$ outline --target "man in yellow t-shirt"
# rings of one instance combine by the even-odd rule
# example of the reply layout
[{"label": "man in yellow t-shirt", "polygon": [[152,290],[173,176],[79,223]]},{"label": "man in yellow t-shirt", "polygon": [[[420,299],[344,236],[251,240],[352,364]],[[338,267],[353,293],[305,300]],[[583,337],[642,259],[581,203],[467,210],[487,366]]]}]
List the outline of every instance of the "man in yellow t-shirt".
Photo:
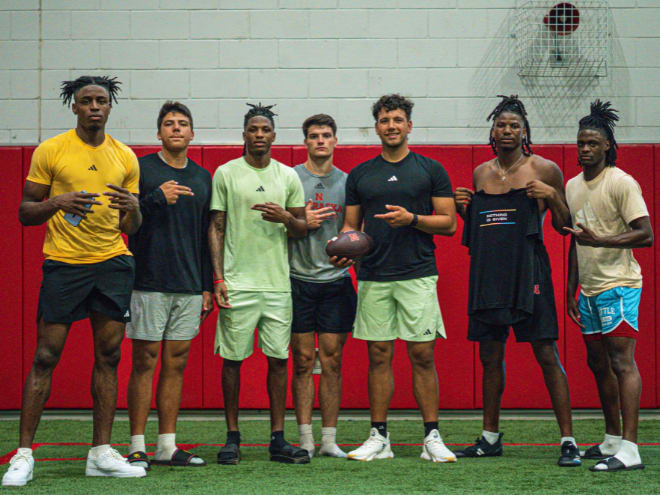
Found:
[{"label": "man in yellow t-shirt", "polygon": [[[595,377],[604,414],[606,431],[604,441],[585,450],[584,458],[601,460],[589,470],[598,471],[644,469],[637,445],[637,428],[642,382],[634,358],[635,344],[638,332],[638,310],[642,288],[642,272],[632,253],[632,248],[649,247],[653,242],[653,232],[639,184],[628,174],[616,167],[617,147],[613,132],[618,116],[610,104],[596,100],[591,106],[591,114],[580,120],[577,141],[579,163],[584,171],[567,182],[566,193],[574,228],[564,228],[573,234],[569,255],[569,270],[567,286],[567,311],[570,318],[581,328],[587,351],[589,365]],[[579,281],[581,288],[578,302],[575,297]],[[622,426],[619,417],[619,403],[621,407]]]},{"label": "man in yellow t-shirt", "polygon": [[95,360],[92,378],[92,392],[94,404],[94,427],[92,447],[87,457],[86,476],[141,477],[146,475],[144,468],[132,466],[116,451],[110,447],[110,437],[115,410],[117,390],[117,370],[125,324],[130,318],[129,306],[134,274],[134,262],[121,237],[121,233],[132,234],[140,227],[141,217],[138,200],[139,167],[135,155],[129,148],[105,133],[105,125],[120,85],[113,77],[82,76],[75,80],[63,82],[61,95],[66,105],[72,102],[72,109],[77,118],[76,128],[45,141],[34,152],[19,211],[19,220],[26,226],[48,223],[44,246],[45,261],[37,315],[38,327],[37,347],[23,393],[19,448],[3,478],[3,486],[24,486],[33,476],[32,442],[51,387],[52,374],[64,347],[69,329],[73,322],[89,317],[93,331]]}]

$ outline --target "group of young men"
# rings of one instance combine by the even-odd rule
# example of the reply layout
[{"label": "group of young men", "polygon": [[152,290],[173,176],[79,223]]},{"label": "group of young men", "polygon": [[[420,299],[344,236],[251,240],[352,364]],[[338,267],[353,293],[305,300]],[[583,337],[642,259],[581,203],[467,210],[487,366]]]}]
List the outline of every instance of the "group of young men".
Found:
[{"label": "group of young men", "polygon": [[[542,237],[543,218],[550,209],[553,229],[572,236],[567,293],[567,313],[581,327],[606,419],[605,441],[588,449],[583,457],[601,460],[591,470],[643,469],[636,442],[641,380],[633,359],[642,276],[630,248],[652,245],[653,233],[638,183],[615,165],[617,146],[613,132],[617,112],[597,100],[579,124],[578,153],[583,172],[564,185],[558,165],[531,153],[531,133],[523,104],[514,96],[504,98],[491,114],[490,142],[496,157],[474,169],[473,187],[453,188],[443,165],[408,149],[413,102],[397,94],[382,96],[372,107],[375,129],[382,143],[381,153],[346,174],[332,164],[338,126],[328,114],[313,115],[302,124],[308,160],[292,168],[273,160],[270,151],[276,136],[273,107],[251,104],[243,123],[244,154],[209,173],[186,156],[194,131],[190,109],[178,102],[165,102],[156,121],[162,150],[138,160],[130,149],[105,133],[105,125],[120,86],[114,78],[86,76],[62,84],[62,97],[77,116],[77,128],[43,142],[34,153],[18,215],[23,225],[47,224],[41,293],[39,297],[37,350],[23,393],[19,447],[3,479],[3,485],[24,485],[33,477],[32,443],[71,323],[89,317],[92,327],[95,357],[92,378],[94,433],[85,471],[88,476],[143,477],[152,464],[197,467],[207,465],[201,457],[177,447],[175,433],[185,368],[192,339],[216,302],[219,310],[214,351],[223,358],[222,385],[227,426],[227,441],[218,454],[218,464],[236,464],[240,461],[239,398],[242,362],[253,352],[254,329],[268,362],[267,384],[271,420],[270,459],[293,464],[308,463],[315,452],[311,421],[315,392],[312,374],[317,354],[322,368],[318,391],[322,418],[321,455],[367,461],[394,457],[386,422],[394,387],[392,364],[395,339],[404,339],[413,374],[412,389],[425,425],[421,459],[454,463],[458,457],[502,456],[499,410],[504,386],[504,349],[510,326],[519,341],[530,343],[543,374],[561,432],[560,466],[580,466],[580,453],[573,437],[568,384],[556,350],[558,330],[549,261]],[[483,432],[474,445],[454,453],[446,447],[438,430],[438,381],[434,359],[435,340],[446,335],[438,301],[434,235],[454,235],[457,211],[464,221],[463,241],[471,253],[468,339],[478,342],[483,369]],[[345,454],[335,440],[340,405],[342,349],[350,331],[368,345],[371,428],[367,441]],[[131,439],[126,459],[109,445],[117,394],[117,368],[124,331],[132,341],[132,368],[128,392]],[[328,258],[324,245],[341,231],[363,230],[374,239],[374,250],[360,260]],[[283,438],[289,347],[294,361],[292,391],[300,436],[298,448]],[[152,398],[152,379],[160,353],[161,367],[156,394],[159,433],[154,457],[147,456],[144,432]],[[359,281],[357,296],[348,271],[353,264]],[[120,234],[128,234],[130,252]]]}]

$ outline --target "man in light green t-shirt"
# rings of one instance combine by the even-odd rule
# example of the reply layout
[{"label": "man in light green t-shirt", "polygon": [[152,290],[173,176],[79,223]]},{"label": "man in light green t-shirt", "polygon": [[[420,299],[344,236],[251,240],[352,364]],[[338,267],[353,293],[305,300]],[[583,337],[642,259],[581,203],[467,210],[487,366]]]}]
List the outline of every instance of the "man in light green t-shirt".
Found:
[{"label": "man in light green t-shirt", "polygon": [[215,350],[223,358],[222,383],[227,425],[227,442],[218,454],[218,464],[238,464],[240,440],[238,413],[241,363],[252,354],[255,326],[259,331],[259,345],[268,360],[268,394],[270,398],[271,438],[269,449],[271,460],[288,463],[309,463],[309,452],[285,442],[283,434],[287,379],[287,363],[292,313],[287,245],[287,237],[305,237],[306,231],[303,188],[296,171],[270,158],[270,149],[275,136],[272,107],[266,107],[253,104],[244,118],[244,155],[219,167],[213,176],[209,245],[214,274],[214,292],[219,311]]}]

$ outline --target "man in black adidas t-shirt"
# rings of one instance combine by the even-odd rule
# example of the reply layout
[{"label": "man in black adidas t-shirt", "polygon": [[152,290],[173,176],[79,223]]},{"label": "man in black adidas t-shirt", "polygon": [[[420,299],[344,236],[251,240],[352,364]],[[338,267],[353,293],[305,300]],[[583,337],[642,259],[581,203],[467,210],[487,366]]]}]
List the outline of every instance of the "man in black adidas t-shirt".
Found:
[{"label": "man in black adidas t-shirt", "polygon": [[[362,446],[348,454],[348,458],[366,461],[393,457],[386,425],[388,409],[394,390],[392,367],[394,341],[398,338],[405,340],[413,372],[414,395],[422,413],[425,430],[424,445],[421,458],[437,462],[453,462],[457,458],[445,446],[438,432],[438,384],[434,361],[434,347],[436,336],[446,337],[436,291],[438,274],[435,262],[433,234],[452,236],[456,228],[456,214],[449,177],[438,162],[408,151],[408,135],[412,129],[411,112],[414,103],[397,94],[382,96],[372,107],[376,131],[382,142],[382,154],[354,168],[347,179],[345,221],[342,231],[360,230],[364,220],[364,231],[374,238],[374,250],[361,260],[358,272],[358,306],[353,338],[366,340],[369,354],[369,394],[372,425],[370,437]],[[353,261],[330,259],[339,267]]]},{"label": "man in black adidas t-shirt", "polygon": [[161,366],[156,399],[159,417],[159,433],[155,455],[151,463],[180,466],[202,466],[206,463],[198,456],[176,447],[175,438],[176,422],[180,404],[184,371],[192,339],[198,334],[200,324],[213,308],[213,285],[208,243],[209,208],[211,196],[211,177],[209,172],[186,157],[188,146],[194,135],[192,114],[182,103],[168,101],[162,106],[157,120],[158,136],[162,143],[162,151],[140,158],[140,207],[144,221],[138,232],[129,238],[129,246],[135,257],[136,273],[131,303],[132,320],[126,331],[128,338],[132,339],[132,369],[128,390],[128,406],[131,435],[128,461],[149,469],[149,462],[146,456],[144,433],[151,404],[153,376],[160,352]]}]

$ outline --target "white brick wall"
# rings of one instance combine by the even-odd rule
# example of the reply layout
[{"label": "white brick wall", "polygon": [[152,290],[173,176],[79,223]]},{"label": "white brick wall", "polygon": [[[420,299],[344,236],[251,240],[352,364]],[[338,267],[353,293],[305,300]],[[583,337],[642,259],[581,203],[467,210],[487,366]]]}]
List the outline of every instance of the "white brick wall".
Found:
[{"label": "white brick wall", "polygon": [[0,0],[0,144],[33,144],[75,125],[75,116],[58,100],[60,81],[86,73],[116,75],[123,83],[120,103],[112,111],[109,132],[132,144],[155,143],[155,117],[164,99],[179,99],[190,105],[195,118],[196,143],[238,143],[241,139],[241,125],[247,102],[277,103],[278,144],[295,144],[301,142],[300,122],[313,113],[328,112],[337,118],[341,143],[377,143],[369,107],[380,94],[396,91],[415,99],[413,143],[484,143],[488,127],[485,118],[501,93],[519,93],[528,109],[536,143],[573,141],[577,119],[587,112],[589,101],[596,97],[611,99],[622,114],[618,136],[621,142],[660,142],[660,0],[611,0],[612,47],[608,77],[595,80],[521,80],[513,64],[511,28],[516,0],[140,0]]}]

